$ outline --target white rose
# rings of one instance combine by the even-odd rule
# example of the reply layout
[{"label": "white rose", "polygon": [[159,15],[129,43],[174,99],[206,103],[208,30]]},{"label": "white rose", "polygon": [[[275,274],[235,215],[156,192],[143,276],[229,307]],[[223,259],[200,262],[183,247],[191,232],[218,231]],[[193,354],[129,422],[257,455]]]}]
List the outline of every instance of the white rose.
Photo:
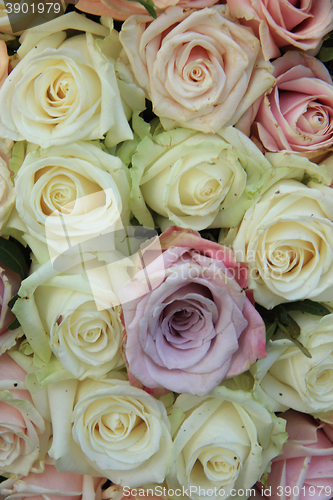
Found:
[{"label": "white rose", "polygon": [[275,183],[245,214],[233,243],[233,248],[239,260],[247,261],[249,268],[249,288],[253,289],[256,302],[270,309],[280,303],[310,298],[319,301],[333,300],[333,193],[331,188],[311,181],[307,186],[294,180],[287,180]]},{"label": "white rose", "polygon": [[232,497],[238,500],[248,498],[245,491],[252,487],[265,471],[271,459],[280,453],[286,437],[284,430],[285,423],[254,400],[253,394],[242,390],[232,390],[221,385],[204,398],[187,395],[179,395],[173,407],[181,409],[185,412],[185,419],[174,438],[170,471],[167,476],[168,487],[173,489],[181,487],[188,488],[188,495],[194,500]]},{"label": "white rose", "polygon": [[25,231],[40,241],[47,243],[52,257],[56,256],[69,248],[68,238],[72,246],[100,234],[110,231],[115,224],[121,224],[120,215],[125,226],[129,219],[128,199],[130,187],[128,170],[120,159],[109,154],[93,143],[79,142],[67,146],[39,149],[28,154],[19,170],[15,180],[16,204],[20,225],[25,224]]},{"label": "white rose", "polygon": [[8,218],[13,207],[15,203],[15,192],[13,183],[10,177],[10,172],[5,161],[0,157],[0,230]]},{"label": "white rose", "polygon": [[289,339],[278,340],[268,343],[267,358],[258,362],[251,370],[255,377],[255,387],[254,392],[257,399],[274,411],[285,411],[290,408],[305,413],[318,414],[324,412],[332,412],[333,405],[333,314],[328,315],[321,318],[305,313],[297,312],[288,312],[301,327],[301,333],[298,339],[307,349],[312,357],[308,358]]},{"label": "white rose", "polygon": [[[1,136],[18,141],[25,139],[44,147],[67,144],[80,140],[101,139],[109,130],[112,135],[113,144],[133,137],[125,114],[114,69],[114,62],[120,49],[117,33],[112,29],[93,22],[76,13],[69,13],[49,22],[26,31],[21,40],[23,42],[18,52],[19,62],[6,80],[0,91],[1,121],[0,126]],[[66,29],[75,29],[86,33],[66,39]]]},{"label": "white rose", "polygon": [[[86,255],[85,267],[92,267],[84,272],[80,265],[71,268],[65,273],[59,273],[52,261],[48,260],[39,266],[33,265],[31,274],[22,282],[18,293],[19,297],[14,306],[13,311],[18,319],[32,349],[44,364],[37,373],[40,382],[48,383],[55,380],[74,377],[80,379],[93,376],[97,378],[102,377],[114,368],[123,366],[121,354],[121,340],[123,329],[121,318],[121,309],[117,294],[118,289],[129,279],[126,265],[116,261],[112,264],[100,265],[94,254]],[[38,242],[32,248],[37,255],[43,253],[39,247]],[[94,280],[99,282],[96,287]],[[52,352],[59,361],[55,359]]]},{"label": "white rose", "polygon": [[[98,310],[93,297],[87,289],[85,294],[74,289],[73,277],[59,276],[48,281],[48,286],[39,286],[35,292],[35,301],[42,322],[50,336],[50,347],[52,351],[60,361],[63,367],[77,378],[82,379],[90,376],[101,377],[116,367],[123,365],[120,349],[123,328],[120,318],[120,308]],[[23,321],[23,330],[26,325]]]},{"label": "white rose", "polygon": [[153,482],[161,483],[165,477],[171,446],[170,426],[164,405],[159,401],[142,390],[131,386],[127,381],[112,379],[97,381],[88,379],[78,384],[74,381],[49,385],[49,394],[54,435],[53,444],[49,454],[55,459],[58,470],[104,476],[110,479],[114,483],[131,487],[140,484],[144,485]]},{"label": "white rose", "polygon": [[157,213],[157,221],[162,229],[172,224],[185,228],[200,230],[210,227],[230,227],[239,224],[245,211],[252,204],[254,196],[267,187],[274,174],[274,169],[261,152],[246,136],[233,127],[222,129],[215,135],[179,128],[168,132],[156,133],[151,137],[145,137],[139,144],[133,157],[130,172],[132,178],[131,207],[140,223],[150,226],[154,224],[151,214],[145,204]]}]

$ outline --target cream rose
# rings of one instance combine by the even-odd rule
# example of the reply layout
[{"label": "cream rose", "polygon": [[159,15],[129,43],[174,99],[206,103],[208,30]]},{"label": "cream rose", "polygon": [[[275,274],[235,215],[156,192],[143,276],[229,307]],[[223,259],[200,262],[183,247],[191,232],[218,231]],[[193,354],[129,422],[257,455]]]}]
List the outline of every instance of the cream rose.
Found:
[{"label": "cream rose", "polygon": [[[68,144],[78,140],[101,139],[108,131],[112,136],[111,143],[116,144],[123,140],[132,138],[132,133],[126,117],[115,74],[114,63],[119,47],[118,34],[103,25],[95,23],[76,13],[69,13],[41,26],[28,30],[24,33],[21,46],[18,52],[19,62],[6,80],[0,91],[1,120],[0,127],[1,136],[18,141],[26,140],[44,147]],[[84,31],[85,35],[77,35],[66,40],[66,29],[73,29]]]},{"label": "cream rose", "polygon": [[250,493],[246,493],[261,476],[269,465],[271,459],[280,453],[287,436],[284,432],[285,422],[277,417],[255,401],[251,393],[240,390],[233,390],[220,386],[204,398],[180,394],[173,407],[182,410],[185,414],[185,419],[175,435],[171,457],[171,467],[166,479],[168,487],[174,489],[183,487],[191,499],[196,500],[203,499],[234,498],[238,500],[248,498]]},{"label": "cream rose", "polygon": [[[131,487],[140,484],[144,485],[153,482],[161,483],[165,477],[171,446],[170,426],[164,405],[159,401],[142,390],[132,387],[127,381],[112,378],[98,381],[88,379],[82,382],[71,381],[63,383],[49,385],[49,393],[54,437],[50,455],[55,459],[57,470],[105,476],[115,483]],[[64,403],[59,404],[63,397]]]},{"label": "cream rose", "polygon": [[232,127],[221,129],[216,135],[212,135],[181,128],[165,132],[156,133],[151,137],[145,137],[139,144],[133,156],[130,171],[132,179],[132,187],[130,200],[132,211],[141,224],[151,226],[155,225],[152,216],[146,205],[157,213],[156,219],[161,228],[174,224],[180,227],[200,230],[210,227],[229,227],[237,225],[241,220],[245,211],[251,204],[255,196],[267,187],[274,174],[274,168],[256,146],[244,134]]},{"label": "cream rose", "polygon": [[231,16],[227,5],[219,5],[197,11],[174,6],[166,9],[165,14],[152,21],[149,15],[132,16],[123,24],[120,37],[125,53],[121,58],[122,62],[130,67],[139,86],[144,89],[148,98],[152,101],[154,112],[159,117],[164,128],[169,129],[180,126],[205,132],[216,133],[222,126],[234,125],[255,100],[264,92],[272,86],[275,81],[271,74],[273,67],[263,59],[259,41],[253,34],[252,30],[241,26],[236,19]]},{"label": "cream rose", "polygon": [[308,350],[312,357],[308,359],[289,339],[277,340],[268,344],[267,358],[258,362],[251,370],[255,377],[255,384],[254,393],[257,399],[274,411],[285,411],[290,408],[305,413],[310,413],[316,415],[328,412],[332,412],[333,408],[333,314],[319,318],[306,313],[288,312],[301,327],[301,333],[298,339]]},{"label": "cream rose", "polygon": [[274,184],[245,214],[233,243],[233,248],[239,259],[247,262],[249,266],[249,287],[253,289],[256,302],[270,309],[280,303],[310,298],[319,301],[333,300],[333,193],[330,187],[311,181],[307,186],[294,180],[285,180]]},{"label": "cream rose", "polygon": [[[41,266],[33,265],[30,276],[22,282],[18,293],[19,297],[14,306],[13,311],[18,319],[33,351],[44,362],[44,366],[37,373],[40,382],[45,384],[59,379],[74,378],[82,379],[92,376],[99,378],[115,368],[124,366],[121,355],[121,338],[123,330],[121,319],[121,309],[116,291],[129,279],[126,266],[121,266],[117,261],[113,264],[99,266],[99,262],[93,254],[84,254],[84,266],[75,266],[62,273],[57,272],[57,261],[46,260]],[[38,255],[42,254],[37,241],[32,250]],[[109,256],[114,254],[109,250]],[[94,280],[98,282],[95,288]]]},{"label": "cream rose", "polygon": [[10,172],[5,161],[0,157],[0,230],[7,220],[13,207],[15,203],[15,192],[13,183],[11,179]]},{"label": "cream rose", "polygon": [[15,179],[16,207],[20,220],[17,227],[48,245],[51,256],[55,257],[69,248],[95,236],[108,232],[117,224],[127,224],[129,219],[128,201],[130,188],[128,171],[120,159],[109,154],[93,143],[79,142],[67,146],[39,149],[28,154],[19,170]]},{"label": "cream rose", "polygon": [[[121,336],[123,329],[120,317],[120,308],[98,310],[93,296],[88,293],[83,293],[71,288],[76,287],[72,276],[59,276],[48,281],[48,286],[39,286],[35,292],[35,301],[42,322],[49,337],[50,347],[52,351],[60,361],[63,367],[77,378],[81,379],[90,376],[101,377],[116,367],[123,365],[120,349],[121,343]],[[27,326],[27,334],[31,329]],[[23,322],[23,329],[25,330],[25,323]],[[61,285],[62,281],[63,287],[54,285]]]}]

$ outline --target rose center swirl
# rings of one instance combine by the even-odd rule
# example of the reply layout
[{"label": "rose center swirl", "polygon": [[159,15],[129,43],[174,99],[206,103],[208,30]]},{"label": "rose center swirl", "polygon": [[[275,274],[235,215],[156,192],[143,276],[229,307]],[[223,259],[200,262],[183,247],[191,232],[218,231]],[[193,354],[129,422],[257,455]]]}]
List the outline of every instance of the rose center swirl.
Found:
[{"label": "rose center swirl", "polygon": [[75,97],[76,91],[77,91],[75,81],[73,77],[70,73],[61,72],[58,77],[54,79],[50,85],[47,90],[47,101],[50,106],[55,107],[60,107],[64,105],[67,107],[74,103]]},{"label": "rose center swirl", "polygon": [[240,469],[240,460],[237,454],[232,450],[224,448],[217,448],[213,447],[208,451],[203,451],[199,456],[192,470],[197,474],[202,469],[208,480],[218,482],[221,486],[233,483],[238,477]]}]

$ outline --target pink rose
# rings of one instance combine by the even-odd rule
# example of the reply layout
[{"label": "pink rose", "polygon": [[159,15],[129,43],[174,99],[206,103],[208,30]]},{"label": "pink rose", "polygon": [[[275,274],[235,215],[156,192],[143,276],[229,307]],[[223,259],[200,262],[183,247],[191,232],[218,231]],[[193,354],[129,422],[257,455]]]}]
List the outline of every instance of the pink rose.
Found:
[{"label": "pink rose", "polygon": [[1,444],[0,463],[0,475],[12,473],[13,474],[26,475],[32,470],[40,470],[40,461],[44,459],[47,449],[51,432],[51,426],[47,419],[48,413],[46,389],[36,389],[33,395],[28,391],[25,385],[26,372],[6,353],[0,357],[0,381],[1,385],[0,398],[0,440]]},{"label": "pink rose", "polygon": [[47,498],[49,500],[80,500],[102,500],[102,486],[107,480],[86,475],[81,475],[73,473],[60,472],[52,465],[46,465],[44,473],[31,473],[26,477],[20,477],[17,479],[8,479],[0,484],[0,494],[7,495],[6,500],[16,499],[19,500],[43,500]]},{"label": "pink rose", "polygon": [[[148,12],[146,10],[141,4],[136,1],[124,0],[81,0],[76,4],[76,8],[84,12],[96,15],[112,17],[114,19],[123,21],[132,15],[145,14]],[[208,7],[218,2],[218,0],[155,0],[154,3],[157,15],[164,11],[163,10],[172,5],[186,6],[186,8],[201,8]],[[219,3],[226,3],[223,1]]]},{"label": "pink rose", "polygon": [[291,410],[279,415],[287,420],[286,430],[289,436],[288,441],[284,444],[282,454],[273,459],[266,487],[260,484],[257,485],[259,492],[265,490],[266,494],[261,496],[277,500],[329,500],[333,495],[333,444],[325,432],[325,428],[308,415]]},{"label": "pink rose", "polygon": [[153,103],[154,113],[159,116],[163,127],[167,130],[179,126],[213,134],[224,126],[234,125],[257,98],[274,84],[274,79],[271,74],[273,67],[264,61],[259,41],[249,28],[241,26],[230,14],[227,5],[214,5],[216,6],[196,11],[176,6],[167,8],[164,14],[153,20],[149,15],[131,16],[123,25],[119,36],[125,52],[118,63],[130,66],[136,81]]},{"label": "pink rose", "polygon": [[333,28],[333,9],[331,0],[303,0],[299,2],[292,0],[227,0],[232,15],[241,20],[242,23],[251,27],[261,40],[264,55],[267,60],[274,58],[279,57],[280,53],[279,47],[293,46],[304,51],[311,50],[314,55],[318,52],[322,42],[323,37]]},{"label": "pink rose", "polygon": [[[20,276],[16,273],[4,266],[0,263],[0,354],[15,345],[15,339],[18,335],[22,335],[21,330],[8,330],[8,326],[15,320],[15,317],[8,305],[8,303],[12,297],[16,294],[20,286],[21,280]],[[0,191],[1,189],[1,169],[0,171]],[[1,165],[1,159],[0,161],[0,167]],[[1,214],[1,207],[0,212]]]},{"label": "pink rose", "polygon": [[333,144],[333,89],[332,80],[325,66],[316,58],[304,55],[298,52],[287,52],[284,56],[273,62],[275,68],[273,73],[276,78],[276,83],[272,90],[263,96],[251,130],[252,134],[261,141],[264,147],[269,151],[287,151],[311,158],[319,155]]},{"label": "pink rose", "polygon": [[[230,249],[204,239],[197,232],[170,227],[159,237],[163,252],[140,271],[120,290],[120,297],[123,301],[123,309],[126,338],[125,352],[130,372],[145,386],[151,388],[166,388],[171,391],[195,394],[201,396],[206,395],[225,378],[230,378],[246,371],[258,359],[266,356],[265,328],[262,320],[244,291],[247,285],[247,269],[245,265],[237,262],[233,253]],[[149,291],[147,287],[147,276],[149,276]]]}]

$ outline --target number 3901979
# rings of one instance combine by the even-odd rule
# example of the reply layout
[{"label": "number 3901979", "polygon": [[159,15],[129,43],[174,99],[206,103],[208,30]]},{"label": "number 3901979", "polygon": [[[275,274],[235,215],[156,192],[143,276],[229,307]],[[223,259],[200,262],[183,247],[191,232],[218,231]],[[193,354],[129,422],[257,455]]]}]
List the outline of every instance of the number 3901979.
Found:
[{"label": "number 3901979", "polygon": [[300,488],[297,486],[292,487],[288,486],[277,486],[277,496],[280,497],[286,495],[289,497],[292,495],[298,497],[301,491],[304,496],[307,492],[308,496],[318,498],[319,495],[321,499],[323,495],[329,499],[332,499],[333,491],[330,486],[316,486],[310,485],[312,486],[304,486]]},{"label": "number 3901979", "polygon": [[7,14],[19,14],[21,13],[26,14],[30,13],[35,14],[35,13],[44,14],[48,14],[52,13],[59,14],[61,10],[61,3],[45,2],[33,3],[35,2],[23,3],[12,3],[6,2],[6,10]]}]

